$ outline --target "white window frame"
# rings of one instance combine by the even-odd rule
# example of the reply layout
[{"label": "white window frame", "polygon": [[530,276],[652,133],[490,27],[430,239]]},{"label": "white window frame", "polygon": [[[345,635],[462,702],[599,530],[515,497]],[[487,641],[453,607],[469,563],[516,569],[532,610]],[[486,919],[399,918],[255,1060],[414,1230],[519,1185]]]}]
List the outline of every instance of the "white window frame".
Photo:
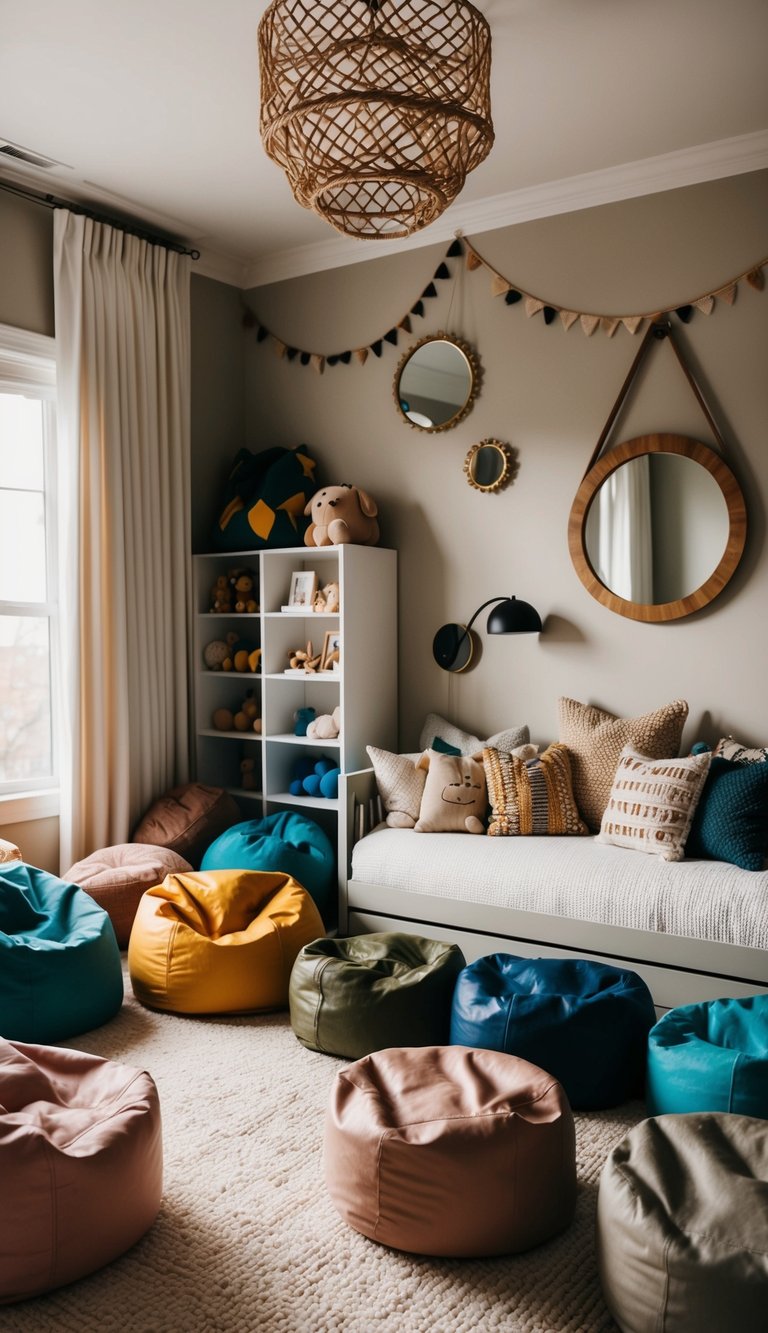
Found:
[{"label": "white window frame", "polygon": [[51,683],[52,776],[0,784],[0,826],[55,815],[59,813],[58,766],[58,746],[55,707],[58,670],[57,533],[56,436],[56,384],[55,339],[0,323],[0,393],[18,393],[43,400],[43,414],[47,580],[48,601],[40,603],[0,602],[0,613],[18,616],[48,616]]}]

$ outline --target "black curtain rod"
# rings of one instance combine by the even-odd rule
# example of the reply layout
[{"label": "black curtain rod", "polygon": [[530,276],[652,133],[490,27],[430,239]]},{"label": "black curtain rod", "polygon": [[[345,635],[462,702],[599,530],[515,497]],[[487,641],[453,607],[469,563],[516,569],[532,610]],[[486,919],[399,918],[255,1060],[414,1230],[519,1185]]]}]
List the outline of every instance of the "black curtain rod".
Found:
[{"label": "black curtain rod", "polygon": [[50,209],[65,208],[76,214],[85,216],[91,220],[111,226],[128,234],[152,244],[156,244],[182,255],[189,255],[193,261],[200,259],[200,251],[196,249],[188,249],[180,243],[145,230],[135,224],[122,221],[72,201],[58,198],[51,194],[42,195],[19,186],[0,180],[0,188],[17,196]]}]

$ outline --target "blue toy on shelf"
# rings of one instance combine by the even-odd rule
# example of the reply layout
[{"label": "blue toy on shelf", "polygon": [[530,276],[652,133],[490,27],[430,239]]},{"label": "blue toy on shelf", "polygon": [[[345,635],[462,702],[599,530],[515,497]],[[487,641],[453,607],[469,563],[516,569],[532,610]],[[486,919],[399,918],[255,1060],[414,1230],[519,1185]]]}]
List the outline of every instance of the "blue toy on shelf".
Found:
[{"label": "blue toy on shelf", "polygon": [[294,796],[308,795],[328,799],[336,799],[338,792],[338,782],[340,769],[333,759],[324,754],[317,761],[303,754],[295,761],[289,783],[289,793]]}]

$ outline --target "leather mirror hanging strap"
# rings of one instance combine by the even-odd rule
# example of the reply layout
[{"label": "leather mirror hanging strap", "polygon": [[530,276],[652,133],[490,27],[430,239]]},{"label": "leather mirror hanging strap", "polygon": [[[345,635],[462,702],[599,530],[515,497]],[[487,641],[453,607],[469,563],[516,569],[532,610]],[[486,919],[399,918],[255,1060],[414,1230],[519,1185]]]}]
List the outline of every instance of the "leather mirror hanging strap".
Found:
[{"label": "leather mirror hanging strap", "polygon": [[652,322],[646,331],[634,360],[617,398],[609,414],[584,474],[585,478],[600,456],[613,426],[641,365],[653,342],[668,340],[690,387],[708,423],[720,450],[725,453],[725,444],[720,432],[706,403],[700,388],[685,361],[675,338],[671,324],[667,322]]}]

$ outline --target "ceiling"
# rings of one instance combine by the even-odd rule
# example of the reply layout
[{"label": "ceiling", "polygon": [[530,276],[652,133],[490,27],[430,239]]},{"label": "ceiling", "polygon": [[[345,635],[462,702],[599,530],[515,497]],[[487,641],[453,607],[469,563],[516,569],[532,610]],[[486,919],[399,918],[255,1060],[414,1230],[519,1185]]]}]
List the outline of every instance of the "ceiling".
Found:
[{"label": "ceiling", "polygon": [[431,227],[406,241],[367,242],[345,238],[295,202],[281,170],[266,158],[260,143],[257,26],[268,0],[130,0],[1,0],[0,140],[44,156],[58,164],[46,170],[0,155],[0,178],[77,202],[86,201],[115,217],[136,219],[202,250],[199,270],[243,287],[444,239],[460,226],[467,232],[768,166],[768,80],[765,73],[768,26],[767,0],[516,0],[475,0],[492,29],[492,103],[496,140],[490,155],[469,177],[460,199]]}]

